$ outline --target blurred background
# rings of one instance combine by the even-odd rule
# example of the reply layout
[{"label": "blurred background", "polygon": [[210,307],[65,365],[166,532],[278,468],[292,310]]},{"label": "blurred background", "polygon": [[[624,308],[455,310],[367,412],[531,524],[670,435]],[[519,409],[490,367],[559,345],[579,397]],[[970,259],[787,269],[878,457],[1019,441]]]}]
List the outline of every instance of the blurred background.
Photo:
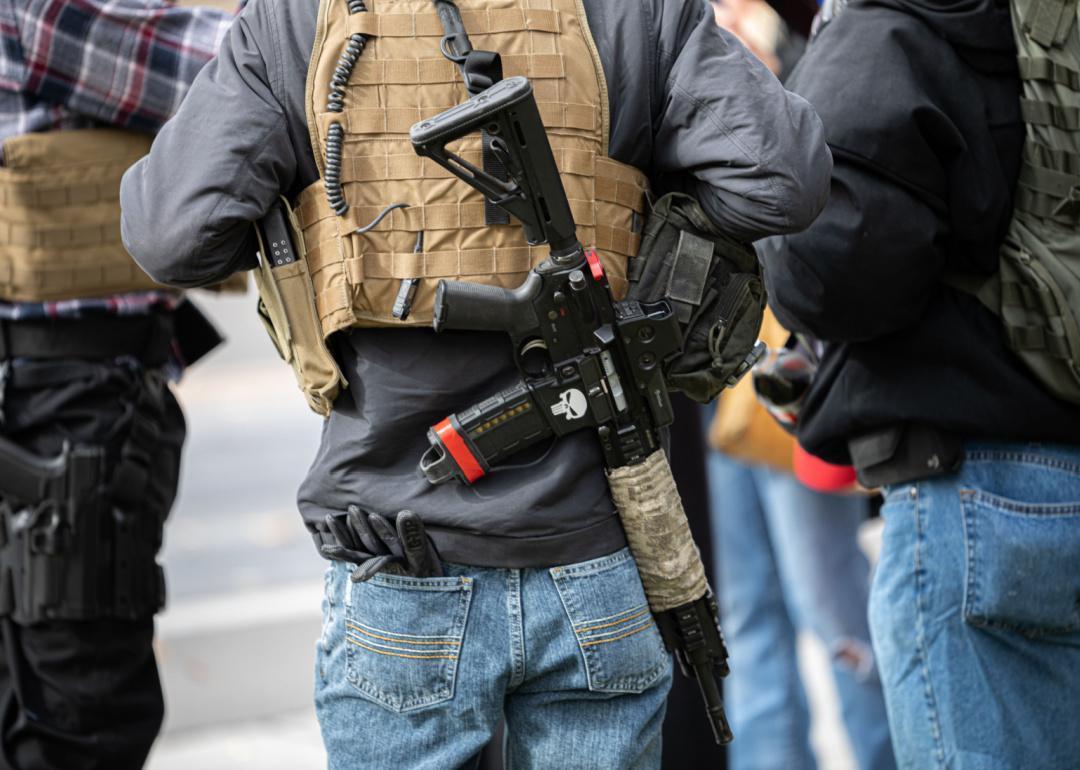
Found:
[{"label": "blurred background", "polygon": [[177,391],[187,413],[189,437],[185,450],[179,498],[168,523],[163,557],[169,584],[169,606],[158,618],[159,661],[167,700],[166,728],[149,761],[150,770],[249,768],[304,770],[326,766],[312,704],[314,645],[320,626],[323,560],[318,556],[295,508],[296,491],[316,451],[322,420],[305,406],[288,367],[281,363],[255,314],[255,294],[238,297],[201,296],[195,300],[228,337],[228,343],[186,374]]}]

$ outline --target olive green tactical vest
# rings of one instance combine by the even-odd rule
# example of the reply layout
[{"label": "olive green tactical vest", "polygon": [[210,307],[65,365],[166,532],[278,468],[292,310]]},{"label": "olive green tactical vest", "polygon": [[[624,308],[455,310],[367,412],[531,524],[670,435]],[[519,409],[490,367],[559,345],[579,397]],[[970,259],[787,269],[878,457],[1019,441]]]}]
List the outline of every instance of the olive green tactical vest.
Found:
[{"label": "olive green tactical vest", "polygon": [[[529,270],[547,256],[547,247],[529,247],[519,223],[486,225],[483,196],[430,159],[417,157],[409,139],[409,127],[468,99],[459,69],[439,51],[444,31],[432,0],[368,0],[366,10],[346,0],[321,0],[306,92],[306,107],[313,150],[323,178],[303,191],[296,207],[314,291],[316,309],[324,335],[351,326],[430,325],[438,280],[455,279],[507,287],[520,285]],[[647,181],[641,172],[607,157],[608,107],[606,83],[580,0],[460,0],[457,5],[474,49],[500,52],[505,76],[524,75],[530,79],[583,243],[596,246],[617,296],[626,292],[626,260],[638,252]],[[402,321],[392,311],[403,282],[418,279],[410,315]],[[342,138],[340,172],[331,171],[327,193],[327,136],[334,131]],[[453,149],[471,163],[481,164],[481,137],[477,135],[458,142]],[[331,85],[345,61],[348,76],[342,105],[335,104]],[[352,35],[367,37],[361,53],[348,46]],[[404,204],[364,231],[391,204]]]},{"label": "olive green tactical vest", "polygon": [[1021,106],[1027,132],[1016,193],[1014,214],[1000,254],[999,273],[989,279],[950,276],[947,282],[975,295],[1000,317],[1008,344],[1054,395],[1080,405],[1080,28],[1078,0],[1012,0],[1011,7],[1022,85]]}]

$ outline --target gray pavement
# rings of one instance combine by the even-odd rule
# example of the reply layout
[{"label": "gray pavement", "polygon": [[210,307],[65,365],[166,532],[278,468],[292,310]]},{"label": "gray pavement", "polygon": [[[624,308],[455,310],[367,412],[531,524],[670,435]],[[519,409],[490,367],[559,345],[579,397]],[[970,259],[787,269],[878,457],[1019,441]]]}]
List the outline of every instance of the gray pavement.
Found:
[{"label": "gray pavement", "polygon": [[146,770],[318,770],[327,766],[314,713],[304,710],[253,720],[227,724],[202,730],[167,734],[157,741]]},{"label": "gray pavement", "polygon": [[289,368],[280,361],[255,314],[253,293],[242,297],[198,296],[196,300],[228,338],[227,343],[189,371],[177,389],[187,416],[189,432],[178,499],[167,527],[163,556],[168,572],[171,602],[195,595],[318,579],[323,565],[301,523],[295,506],[296,491],[315,454],[323,421],[307,409]]},{"label": "gray pavement", "polygon": [[320,629],[321,580],[325,562],[317,555],[296,511],[296,491],[314,456],[323,422],[304,405],[289,368],[280,361],[255,314],[255,296],[218,297],[197,293],[194,298],[228,338],[228,342],[188,372],[176,390],[187,414],[189,437],[185,448],[179,495],[168,524],[162,557],[169,580],[169,605],[158,621],[157,647],[168,706],[164,733],[151,758],[150,769],[303,768],[324,765],[311,703],[313,648]]},{"label": "gray pavement", "polygon": [[319,602],[322,584],[310,583],[221,595],[204,595],[177,602],[158,622],[159,661],[167,703],[166,728],[150,759],[147,770],[238,770],[246,768],[302,770],[326,765],[312,704],[314,645],[320,630]]}]

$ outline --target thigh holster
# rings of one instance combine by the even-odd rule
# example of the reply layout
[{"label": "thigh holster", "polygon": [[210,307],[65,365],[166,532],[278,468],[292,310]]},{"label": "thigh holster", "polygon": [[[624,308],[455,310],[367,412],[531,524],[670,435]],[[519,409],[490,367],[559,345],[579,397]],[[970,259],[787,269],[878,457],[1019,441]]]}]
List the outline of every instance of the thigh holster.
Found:
[{"label": "thigh holster", "polygon": [[161,541],[162,522],[159,517],[137,514],[134,507],[120,504],[111,493],[104,448],[66,446],[58,458],[42,459],[0,437],[0,616],[9,615],[21,625],[54,619],[81,620],[108,618],[133,619],[153,614],[164,605],[164,577],[155,557]]}]

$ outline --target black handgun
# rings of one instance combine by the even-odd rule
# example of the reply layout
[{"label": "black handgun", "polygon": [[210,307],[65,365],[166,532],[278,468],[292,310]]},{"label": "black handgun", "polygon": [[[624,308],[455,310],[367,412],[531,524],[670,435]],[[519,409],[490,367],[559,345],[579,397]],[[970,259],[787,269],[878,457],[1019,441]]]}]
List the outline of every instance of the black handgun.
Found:
[{"label": "black handgun", "polygon": [[66,443],[58,456],[43,459],[0,436],[0,498],[13,508],[17,506],[39,507],[44,501],[52,501],[58,508],[73,508],[103,478],[104,454],[102,449],[95,447],[72,447]]},{"label": "black handgun", "polygon": [[[436,484],[455,478],[472,484],[495,464],[536,442],[587,428],[596,429],[608,469],[641,463],[660,448],[660,430],[672,422],[673,415],[662,371],[664,360],[681,350],[682,340],[677,320],[667,302],[614,301],[597,253],[580,244],[566,195],[528,79],[517,77],[503,80],[464,103],[413,126],[410,136],[416,153],[433,159],[521,221],[529,244],[550,244],[550,257],[531,271],[520,286],[513,290],[455,281],[440,281],[436,294],[433,326],[437,329],[501,330],[510,334],[521,383],[446,419],[429,429],[430,447],[419,464],[429,481]],[[727,674],[727,652],[718,626],[716,602],[709,591],[656,616],[665,644],[674,651],[683,671],[698,680],[715,737],[721,744],[732,740],[715,676]],[[446,149],[448,143],[483,129],[491,138],[491,147],[509,172],[505,183]]]},{"label": "black handgun", "polygon": [[[101,447],[71,447],[66,443],[60,454],[51,458],[41,458],[0,436],[0,554],[0,615],[15,611],[18,618],[42,618],[62,597],[64,580],[79,580],[83,577],[64,567],[76,526],[89,527],[99,523],[89,516],[76,521],[76,513],[84,500],[95,492],[105,477],[105,453]],[[7,574],[13,569],[19,574]]]}]

